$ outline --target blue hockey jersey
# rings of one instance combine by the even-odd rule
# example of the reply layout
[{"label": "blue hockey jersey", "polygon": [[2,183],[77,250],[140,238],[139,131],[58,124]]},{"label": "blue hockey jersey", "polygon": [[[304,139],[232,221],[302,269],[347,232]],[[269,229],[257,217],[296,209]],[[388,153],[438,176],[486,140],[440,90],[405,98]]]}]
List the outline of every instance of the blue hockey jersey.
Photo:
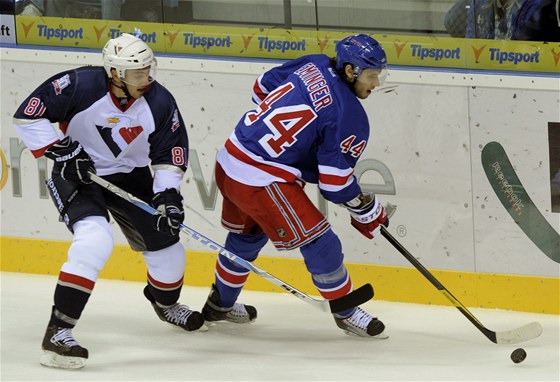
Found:
[{"label": "blue hockey jersey", "polygon": [[[43,83],[23,102],[14,115],[14,125],[22,139],[36,158],[42,156],[46,150],[66,134],[76,141],[80,142],[93,161],[98,175],[108,175],[118,173],[128,173],[137,167],[143,167],[149,164],[156,173],[154,191],[158,192],[166,188],[178,188],[187,166],[188,152],[188,138],[184,123],[173,96],[159,82],[153,82],[144,96],[138,99],[131,99],[125,106],[121,106],[119,100],[109,90],[109,80],[103,67],[83,67],[57,74]],[[58,123],[58,131],[52,123]]]},{"label": "blue hockey jersey", "polygon": [[356,197],[361,191],[353,170],[368,141],[370,128],[366,112],[350,87],[335,71],[327,55],[307,55],[269,70],[258,78],[253,88],[253,99],[259,106],[243,116],[216,158],[227,174],[240,183],[256,186],[265,186],[275,182],[294,182],[301,181],[318,184],[323,197],[335,203],[344,203]]}]

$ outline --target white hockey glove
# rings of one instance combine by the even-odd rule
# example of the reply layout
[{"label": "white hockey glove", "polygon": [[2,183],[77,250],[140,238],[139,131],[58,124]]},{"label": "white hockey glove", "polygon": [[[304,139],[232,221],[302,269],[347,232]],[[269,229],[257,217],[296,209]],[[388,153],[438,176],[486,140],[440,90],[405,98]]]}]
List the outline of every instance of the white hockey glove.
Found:
[{"label": "white hockey glove", "polygon": [[389,226],[389,221],[384,208],[376,197],[371,193],[363,193],[351,201],[344,204],[347,208],[351,216],[351,225],[367,238],[372,239],[379,234],[380,229],[380,225]]},{"label": "white hockey glove", "polygon": [[184,220],[183,196],[175,188],[169,188],[156,194],[155,195],[152,200],[152,206],[160,212],[154,216],[154,228],[159,231],[166,233],[172,236],[176,236],[179,235],[180,229],[180,225]]},{"label": "white hockey glove", "polygon": [[44,155],[54,161],[54,170],[59,172],[63,179],[76,185],[93,183],[89,177],[88,172],[95,172],[94,164],[90,157],[79,142],[73,142],[69,136],[60,141],[46,150]]}]

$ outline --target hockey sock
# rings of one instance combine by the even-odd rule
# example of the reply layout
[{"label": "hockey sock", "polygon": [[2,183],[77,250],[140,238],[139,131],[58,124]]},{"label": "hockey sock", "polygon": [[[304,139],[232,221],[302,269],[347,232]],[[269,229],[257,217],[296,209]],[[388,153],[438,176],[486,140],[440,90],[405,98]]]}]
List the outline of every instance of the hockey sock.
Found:
[{"label": "hockey sock", "polygon": [[153,300],[146,296],[152,302],[157,301],[160,305],[169,306],[174,304],[178,301],[183,283],[185,266],[186,266],[185,249],[181,243],[177,242],[165,248],[155,251],[144,251],[143,254],[148,269],[147,276],[147,281],[148,285],[147,290]]},{"label": "hockey sock", "polygon": [[54,295],[54,300],[53,313],[51,317],[51,323],[61,327],[73,327],[80,316],[90,296],[95,283],[82,277],[61,272],[59,278]]},{"label": "hockey sock", "polygon": [[[343,263],[342,245],[339,239],[332,230],[328,230],[321,236],[310,243],[301,247],[300,250],[304,258],[307,269],[312,275],[312,279],[314,284],[322,296],[328,300],[336,299],[344,296],[353,290],[352,283],[346,268]],[[354,309],[350,309],[345,311],[336,313],[343,316],[350,315]]]},{"label": "hockey sock", "polygon": [[[148,282],[147,291],[149,294],[149,296],[146,296],[150,301],[159,303],[161,305],[166,306],[170,306],[176,303],[179,299],[183,283],[183,277],[178,282],[171,284],[167,284],[157,283],[148,275]],[[168,288],[163,288],[165,286]],[[150,295],[152,298],[150,300]]]},{"label": "hockey sock", "polygon": [[[318,290],[325,299],[330,300],[344,296],[353,290],[352,283],[346,268],[343,263],[335,272],[327,274],[313,274],[312,277],[314,285],[316,286]],[[353,312],[354,308],[351,308],[347,310],[336,313],[344,317],[349,315]]]},{"label": "hockey sock", "polygon": [[[226,308],[233,306],[239,295],[248,277],[250,271],[233,263],[224,256],[219,255],[216,265],[216,279],[215,284],[220,296],[219,305]],[[225,249],[248,261],[254,261],[257,257],[259,252],[269,239],[264,233],[257,236],[231,233],[231,231],[226,238]]]}]

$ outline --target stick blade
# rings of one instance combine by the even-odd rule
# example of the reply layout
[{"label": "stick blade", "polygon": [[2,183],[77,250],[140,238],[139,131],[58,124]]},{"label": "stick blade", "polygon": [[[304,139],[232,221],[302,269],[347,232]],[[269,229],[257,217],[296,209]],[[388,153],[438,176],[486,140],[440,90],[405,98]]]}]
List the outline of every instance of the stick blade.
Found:
[{"label": "stick blade", "polygon": [[374,291],[372,285],[368,283],[364,285],[350,293],[342,297],[333,300],[329,300],[330,309],[332,313],[335,313],[350,309],[360,305],[372,299],[374,295]]},{"label": "stick blade", "polygon": [[560,235],[540,211],[531,198],[521,182],[503,147],[497,142],[489,142],[483,147],[481,159],[484,170],[491,186],[502,204],[514,221],[534,244],[547,256],[556,263],[560,263]]},{"label": "stick blade", "polygon": [[538,337],[542,334],[543,330],[542,326],[537,322],[533,322],[523,326],[516,329],[511,330],[502,332],[496,332],[496,344],[513,344],[525,342]]}]

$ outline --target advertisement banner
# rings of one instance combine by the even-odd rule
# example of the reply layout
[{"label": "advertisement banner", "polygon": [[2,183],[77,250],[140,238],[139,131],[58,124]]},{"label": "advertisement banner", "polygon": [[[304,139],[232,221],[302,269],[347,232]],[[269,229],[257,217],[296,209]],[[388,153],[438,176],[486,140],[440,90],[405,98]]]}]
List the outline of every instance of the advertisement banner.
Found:
[{"label": "advertisement banner", "polygon": [[438,37],[388,35],[384,35],[377,39],[382,43],[387,53],[388,62],[392,64],[410,66],[459,68],[481,70],[547,72],[560,72],[560,43],[546,43],[504,40],[465,39]]},{"label": "advertisement banner", "polygon": [[16,44],[16,33],[14,15],[0,14],[0,22],[1,26],[0,33],[0,43],[5,44]]},{"label": "advertisement banner", "polygon": [[25,44],[82,48],[96,48],[101,49],[109,39],[117,37],[123,33],[130,33],[138,36],[151,46],[154,51],[165,52],[164,36],[161,24],[142,22],[123,22],[115,20],[79,19],[29,16],[16,16],[16,25],[18,37],[18,44]]},{"label": "advertisement banner", "polygon": [[560,69],[559,61],[560,59],[560,42],[543,43],[523,41],[470,39],[465,40],[468,52],[467,59],[467,67],[474,69],[508,70],[525,71],[529,71],[552,72],[559,73]]},{"label": "advertisement banner", "polygon": [[[257,58],[290,59],[309,54],[323,54],[334,56],[336,43],[350,33],[345,32],[298,30],[275,28],[258,28],[136,22],[126,22],[115,20],[89,20],[66,18],[16,16],[17,43],[38,45],[89,48],[101,48],[107,40],[125,32],[138,35],[156,51],[166,53]],[[384,45],[390,65],[511,71],[548,72],[558,73],[560,69],[560,42],[548,43],[500,40],[462,39],[445,37],[415,36],[384,34],[370,34]]]}]

